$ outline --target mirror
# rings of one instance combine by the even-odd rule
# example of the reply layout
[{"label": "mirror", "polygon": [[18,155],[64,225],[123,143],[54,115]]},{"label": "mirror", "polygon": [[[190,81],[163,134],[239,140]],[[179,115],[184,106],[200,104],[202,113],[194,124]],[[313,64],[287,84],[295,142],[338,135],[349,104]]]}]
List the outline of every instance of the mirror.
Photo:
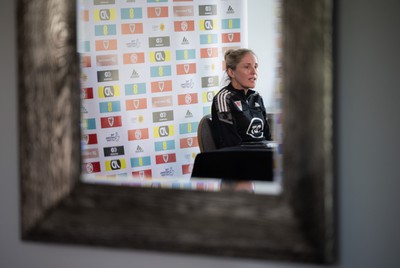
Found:
[{"label": "mirror", "polygon": [[[153,187],[170,187],[217,191],[221,189],[219,178],[208,178],[206,182],[200,178],[191,178],[195,158],[199,151],[199,138],[197,134],[201,117],[211,113],[212,97],[227,83],[224,68],[224,52],[230,48],[249,47],[258,55],[259,73],[256,90],[262,95],[270,119],[271,129],[280,130],[280,125],[276,125],[280,107],[275,106],[281,99],[277,95],[279,60],[280,26],[280,0],[245,0],[193,1],[150,1],[144,2],[78,1],[78,48],[81,61],[82,119],[82,178],[84,182]],[[261,176],[264,182],[253,182],[255,193],[278,193],[280,188],[280,157],[275,149],[275,178],[270,178],[268,172]],[[279,145],[280,133],[272,133],[275,141]],[[251,174],[244,174],[243,181]],[[262,24],[263,34],[258,30]],[[255,154],[255,158],[265,156]],[[267,159],[261,165],[267,165]],[[273,188],[272,192],[264,191]]]},{"label": "mirror", "polygon": [[[81,183],[80,119],[79,64],[76,35],[76,2],[56,0],[46,1],[19,0],[17,8],[18,27],[19,119],[19,144],[21,199],[21,236],[23,240],[87,245],[225,256],[318,263],[334,263],[336,258],[335,212],[333,159],[332,74],[332,18],[333,10],[332,1],[304,0],[282,1],[282,85],[283,133],[291,133],[283,135],[283,164],[284,176],[281,195],[254,195],[237,192],[213,192],[131,187]],[[231,228],[225,228],[228,221]]]}]

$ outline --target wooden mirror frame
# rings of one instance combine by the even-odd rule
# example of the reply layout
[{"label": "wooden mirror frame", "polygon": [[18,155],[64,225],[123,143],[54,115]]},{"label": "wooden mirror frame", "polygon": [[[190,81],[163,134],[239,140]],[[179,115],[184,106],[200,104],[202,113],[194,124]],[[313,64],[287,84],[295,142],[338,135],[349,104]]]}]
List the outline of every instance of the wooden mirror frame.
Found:
[{"label": "wooden mirror frame", "polygon": [[80,116],[79,61],[76,45],[76,1],[50,0],[18,0],[18,11],[19,135],[21,214],[21,236],[23,240],[92,245],[199,254],[320,263],[331,263],[336,261],[336,245],[333,158],[333,90],[332,35],[333,5],[332,0],[283,0],[282,7],[283,33],[283,90],[283,166],[284,170],[283,193],[277,196],[222,192],[218,193],[168,189],[156,189],[86,184],[80,181]]}]

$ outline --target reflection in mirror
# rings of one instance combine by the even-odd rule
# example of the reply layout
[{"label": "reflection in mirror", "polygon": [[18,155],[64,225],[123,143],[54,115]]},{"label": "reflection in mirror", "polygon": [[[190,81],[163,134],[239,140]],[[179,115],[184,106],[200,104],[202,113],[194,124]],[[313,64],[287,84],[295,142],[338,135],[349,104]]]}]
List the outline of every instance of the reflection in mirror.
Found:
[{"label": "reflection in mirror", "polygon": [[[81,62],[81,88],[82,180],[89,183],[115,184],[146,187],[189,189],[208,191],[237,190],[253,193],[280,193],[281,169],[279,147],[281,138],[279,76],[280,12],[280,0],[254,0],[250,1],[236,0],[202,1],[149,1],[145,2],[104,0],[100,1],[78,0],[78,45]],[[268,150],[273,157],[271,164],[260,162],[261,166],[270,166],[273,173],[272,177],[242,178],[231,179],[223,176],[192,176],[195,160],[200,152],[198,132],[200,119],[211,113],[211,103],[213,96],[227,83],[224,67],[224,54],[229,48],[249,47],[257,54],[259,65],[259,76],[256,89],[263,97],[272,131],[273,142]],[[253,168],[249,165],[243,165],[243,169]],[[220,169],[226,168],[221,164]]]}]

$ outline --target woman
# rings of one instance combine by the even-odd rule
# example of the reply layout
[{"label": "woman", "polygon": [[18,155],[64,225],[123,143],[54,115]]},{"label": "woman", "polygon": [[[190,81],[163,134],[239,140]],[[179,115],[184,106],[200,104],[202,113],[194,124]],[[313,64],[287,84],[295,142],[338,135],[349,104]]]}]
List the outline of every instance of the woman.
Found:
[{"label": "woman", "polygon": [[262,143],[266,140],[271,140],[271,136],[267,119],[265,107],[261,95],[252,89],[255,88],[258,74],[258,61],[254,52],[248,49],[240,48],[241,49],[230,50],[226,51],[225,56],[226,71],[230,83],[219,91],[213,98],[212,111],[212,120],[218,148],[237,146],[247,144]]}]

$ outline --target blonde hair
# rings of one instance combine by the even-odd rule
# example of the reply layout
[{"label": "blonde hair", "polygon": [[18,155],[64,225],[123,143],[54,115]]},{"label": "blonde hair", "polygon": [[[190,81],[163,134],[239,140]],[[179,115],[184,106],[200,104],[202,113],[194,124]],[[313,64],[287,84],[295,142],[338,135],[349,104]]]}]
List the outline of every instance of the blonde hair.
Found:
[{"label": "blonde hair", "polygon": [[[255,55],[253,56],[257,57],[255,53],[250,49],[244,48],[240,48],[236,49],[230,49],[225,52],[224,56],[225,64],[225,69],[227,73],[228,69],[236,70],[237,65],[238,65],[244,56],[249,53]],[[228,74],[226,80],[230,80],[231,79]]]}]

